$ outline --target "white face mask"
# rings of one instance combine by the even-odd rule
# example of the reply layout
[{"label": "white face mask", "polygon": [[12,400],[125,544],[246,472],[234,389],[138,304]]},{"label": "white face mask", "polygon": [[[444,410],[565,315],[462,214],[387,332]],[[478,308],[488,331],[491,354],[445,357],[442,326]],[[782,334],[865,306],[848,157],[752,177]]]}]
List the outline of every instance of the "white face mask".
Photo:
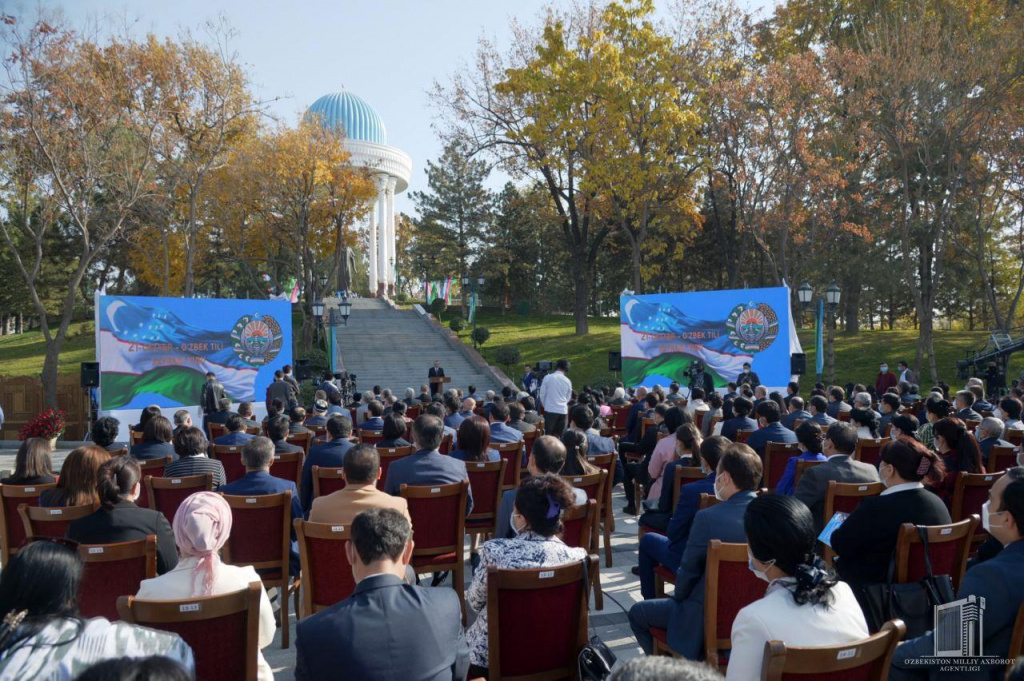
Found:
[{"label": "white face mask", "polygon": [[764,563],[765,567],[764,571],[757,569],[754,564],[754,559],[748,548],[748,567],[751,572],[760,579],[771,584],[772,580],[766,575],[766,570],[776,563],[774,559]]},{"label": "white face mask", "polygon": [[887,487],[889,486],[888,480],[888,476],[883,473],[883,466],[890,465],[884,462],[879,462],[879,477],[884,486]]},{"label": "white face mask", "polygon": [[886,365],[882,365],[880,368],[880,372],[883,373],[884,373],[888,372],[888,366]]},{"label": "white face mask", "polygon": [[718,501],[727,501],[723,496],[723,492],[720,488],[718,483],[720,478],[716,477],[714,484],[714,488],[715,496]]},{"label": "white face mask", "polygon": [[984,531],[991,533],[992,528],[994,527],[998,528],[1003,527],[1003,523],[993,526],[990,519],[991,515],[999,514],[1003,511],[990,512],[991,501],[986,501],[983,505],[981,510],[982,514],[982,523]]},{"label": "white face mask", "polygon": [[521,534],[525,529],[525,522],[523,528],[517,527],[515,520],[518,517],[523,517],[517,513],[513,513],[511,517],[510,527],[514,535],[517,536]]}]

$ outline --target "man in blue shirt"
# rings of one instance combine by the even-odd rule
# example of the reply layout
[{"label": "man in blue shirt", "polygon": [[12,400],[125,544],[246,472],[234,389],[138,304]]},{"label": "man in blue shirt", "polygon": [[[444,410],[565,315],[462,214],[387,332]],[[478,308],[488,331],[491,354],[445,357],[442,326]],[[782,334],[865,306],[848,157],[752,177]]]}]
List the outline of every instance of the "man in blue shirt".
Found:
[{"label": "man in blue shirt", "polygon": [[737,432],[741,430],[752,431],[757,430],[757,423],[748,416],[753,408],[753,404],[751,400],[746,397],[741,396],[733,400],[732,407],[734,417],[723,422],[720,434],[730,440],[735,441]]},{"label": "man in blue shirt", "polygon": [[349,412],[342,404],[342,396],[340,392],[328,393],[328,399],[329,405],[326,412],[328,418],[334,414],[341,414],[349,417]]},{"label": "man in blue shirt", "polygon": [[301,490],[302,504],[302,511],[307,514],[312,504],[313,487],[312,482],[312,467],[316,465],[322,467],[342,467],[345,453],[354,445],[349,440],[352,430],[349,419],[339,415],[334,415],[327,422],[326,426],[329,439],[327,443],[313,447],[306,458],[303,466]]},{"label": "man in blue shirt", "polygon": [[825,397],[818,395],[814,395],[809,402],[809,410],[812,415],[810,421],[821,426],[829,426],[838,421],[827,414],[827,410],[828,406]]},{"label": "man in blue shirt", "polygon": [[315,400],[313,410],[313,415],[306,418],[303,424],[308,427],[321,427],[326,425],[328,408],[328,404],[326,400]]},{"label": "man in blue shirt", "polygon": [[756,430],[749,436],[747,443],[763,460],[767,443],[771,442],[791,444],[798,442],[795,433],[780,423],[780,410],[778,404],[771,400],[766,400],[757,406],[756,411],[760,428]]},{"label": "man in blue shirt", "polygon": [[796,420],[806,421],[811,419],[812,415],[804,409],[805,404],[803,398],[797,395],[790,396],[788,412],[785,416],[783,416],[780,422],[783,426],[791,430],[795,431],[796,427]]},{"label": "man in blue shirt", "polygon": [[490,441],[493,443],[505,443],[522,442],[524,438],[522,432],[507,425],[509,417],[509,410],[508,405],[503,401],[497,400],[490,404],[489,420],[490,426]]},{"label": "man in blue shirt", "polygon": [[252,440],[254,436],[245,432],[245,420],[238,414],[231,414],[225,424],[229,432],[212,440],[214,445],[242,445]]},{"label": "man in blue shirt", "polygon": [[291,519],[288,523],[292,542],[290,550],[290,569],[292,575],[298,575],[300,570],[299,550],[291,520],[303,517],[299,494],[293,481],[281,479],[270,475],[269,471],[274,459],[274,443],[266,437],[259,436],[253,438],[244,445],[241,455],[242,461],[246,469],[246,475],[231,483],[221,486],[218,491],[224,495],[245,496],[254,496],[276,494],[291,492]]},{"label": "man in blue shirt", "polygon": [[372,400],[367,404],[367,409],[369,416],[366,421],[359,424],[358,429],[360,430],[383,431],[383,421],[382,417],[384,409],[382,403],[376,400]]},{"label": "man in blue shirt", "polygon": [[[438,450],[444,434],[442,420],[434,416],[425,414],[418,417],[413,426],[413,441],[417,451],[412,455],[395,460],[389,466],[383,489],[388,494],[399,496],[401,484],[413,486],[432,486],[452,484],[469,479],[465,462],[439,453]],[[466,515],[471,512],[473,501],[470,488],[467,503]]]}]

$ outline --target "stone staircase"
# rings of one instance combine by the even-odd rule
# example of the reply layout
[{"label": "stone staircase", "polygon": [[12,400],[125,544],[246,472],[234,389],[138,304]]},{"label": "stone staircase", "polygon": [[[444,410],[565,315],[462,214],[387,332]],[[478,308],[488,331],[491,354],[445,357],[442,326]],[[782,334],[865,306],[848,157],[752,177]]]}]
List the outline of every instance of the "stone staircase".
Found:
[{"label": "stone staircase", "polygon": [[478,394],[489,389],[499,391],[502,385],[488,371],[471,363],[467,357],[438,333],[429,321],[414,310],[397,310],[390,307],[383,299],[359,298],[352,301],[352,309],[347,325],[336,328],[336,346],[345,371],[357,374],[357,391],[367,391],[375,385],[390,389],[402,398],[407,387],[413,388],[418,395],[420,386],[427,383],[427,373],[436,358],[453,382],[445,386],[464,388],[471,384],[477,387]]}]

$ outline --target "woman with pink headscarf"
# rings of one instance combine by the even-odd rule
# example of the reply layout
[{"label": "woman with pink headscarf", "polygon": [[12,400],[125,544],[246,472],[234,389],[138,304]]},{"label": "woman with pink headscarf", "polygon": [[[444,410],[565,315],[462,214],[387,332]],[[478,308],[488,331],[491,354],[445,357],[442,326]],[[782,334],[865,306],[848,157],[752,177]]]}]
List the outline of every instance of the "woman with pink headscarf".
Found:
[{"label": "woman with pink headscarf", "polygon": [[[221,562],[219,552],[229,537],[232,524],[232,515],[228,503],[218,494],[204,491],[191,495],[179,506],[172,524],[180,559],[174,569],[158,577],[142,581],[137,598],[151,600],[175,600],[229,593],[247,588],[250,582],[261,582],[260,577],[252,566],[232,566]],[[261,586],[258,645],[261,650],[272,643],[276,629],[274,614],[266,592]],[[258,657],[258,681],[273,681],[273,672],[260,651]]]}]

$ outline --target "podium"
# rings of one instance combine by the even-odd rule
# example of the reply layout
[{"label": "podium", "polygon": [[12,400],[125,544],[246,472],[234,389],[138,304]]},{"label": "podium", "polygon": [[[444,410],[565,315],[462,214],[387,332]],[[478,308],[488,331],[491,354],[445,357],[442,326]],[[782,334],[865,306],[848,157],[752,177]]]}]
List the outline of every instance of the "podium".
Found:
[{"label": "podium", "polygon": [[443,384],[451,382],[451,377],[445,376],[440,377],[431,377],[428,379],[431,387],[432,394],[442,393]]}]

